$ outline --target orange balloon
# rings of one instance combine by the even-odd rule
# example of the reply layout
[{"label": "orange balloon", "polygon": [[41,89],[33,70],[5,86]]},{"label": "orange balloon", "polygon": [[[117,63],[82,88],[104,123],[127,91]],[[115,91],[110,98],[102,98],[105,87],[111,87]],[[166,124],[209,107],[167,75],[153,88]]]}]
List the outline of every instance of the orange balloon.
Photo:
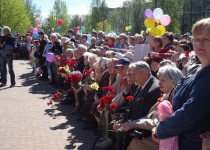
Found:
[{"label": "orange balloon", "polygon": [[41,26],[39,25],[37,25],[37,30],[40,30],[41,28]]},{"label": "orange balloon", "polygon": [[160,22],[160,21],[156,19],[155,20],[155,21],[158,25]]}]

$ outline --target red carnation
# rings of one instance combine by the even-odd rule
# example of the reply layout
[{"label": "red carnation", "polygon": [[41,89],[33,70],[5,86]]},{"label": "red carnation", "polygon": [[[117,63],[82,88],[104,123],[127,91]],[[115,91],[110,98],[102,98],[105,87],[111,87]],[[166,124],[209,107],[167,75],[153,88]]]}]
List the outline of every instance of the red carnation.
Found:
[{"label": "red carnation", "polygon": [[185,56],[188,57],[189,57],[190,51],[185,51]]},{"label": "red carnation", "polygon": [[92,72],[93,71],[89,70],[86,69],[84,73],[84,76],[87,76],[91,74]]},{"label": "red carnation", "polygon": [[104,103],[100,103],[100,106],[99,106],[101,110],[104,110],[105,108],[105,104]]},{"label": "red carnation", "polygon": [[112,93],[113,94],[114,94],[114,90],[112,86],[104,86],[106,87],[102,87],[103,92],[104,91],[108,91]]},{"label": "red carnation", "polygon": [[76,62],[76,60],[72,59],[68,60],[66,60],[66,64],[67,63],[69,67],[73,68],[75,66]]},{"label": "red carnation", "polygon": [[135,100],[134,99],[134,97],[132,96],[128,96],[127,95],[126,100],[131,101]]},{"label": "red carnation", "polygon": [[113,111],[115,111],[117,107],[117,104],[116,103],[112,103],[111,102],[110,107],[112,110]]},{"label": "red carnation", "polygon": [[66,84],[66,80],[65,81],[64,79],[63,84]]},{"label": "red carnation", "polygon": [[56,54],[55,59],[57,61],[61,60],[61,58],[58,54],[57,56]]}]

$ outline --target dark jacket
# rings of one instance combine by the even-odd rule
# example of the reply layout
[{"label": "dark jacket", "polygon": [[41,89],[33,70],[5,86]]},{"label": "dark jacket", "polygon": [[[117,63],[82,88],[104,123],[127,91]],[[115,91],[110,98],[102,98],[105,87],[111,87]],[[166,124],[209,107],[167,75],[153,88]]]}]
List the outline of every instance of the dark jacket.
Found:
[{"label": "dark jacket", "polygon": [[200,134],[210,130],[210,102],[209,98],[210,88],[210,65],[209,65],[196,74],[191,77],[187,77],[182,79],[177,85],[174,90],[175,93],[173,97],[173,105],[175,112],[169,118],[165,120],[160,122],[157,127],[157,136],[161,139],[163,139],[179,135],[179,140],[180,150],[200,150],[202,146],[202,142],[200,138]]},{"label": "dark jacket", "polygon": [[47,40],[42,39],[40,43],[40,46],[39,46],[37,51],[35,52],[34,57],[41,59],[43,59],[43,57],[42,57],[45,47],[47,44],[48,43]]},{"label": "dark jacket", "polygon": [[62,48],[61,43],[56,41],[53,45],[51,51],[53,53],[56,55],[61,55],[62,51]]},{"label": "dark jacket", "polygon": [[0,55],[4,56],[11,55],[13,54],[13,50],[15,46],[15,38],[11,35],[7,36],[2,36],[1,41],[2,46],[3,44],[3,48],[0,49]]},{"label": "dark jacket", "polygon": [[142,90],[139,89],[135,96],[131,106],[131,114],[130,118],[131,120],[135,120],[146,116],[151,108],[157,101],[157,100],[161,94],[161,92],[159,88],[158,82],[159,82],[156,78],[152,76],[151,78],[146,85]]},{"label": "dark jacket", "polygon": [[85,67],[84,62],[84,56],[83,56],[78,59],[76,64],[74,68],[76,71],[80,71],[82,74]]}]

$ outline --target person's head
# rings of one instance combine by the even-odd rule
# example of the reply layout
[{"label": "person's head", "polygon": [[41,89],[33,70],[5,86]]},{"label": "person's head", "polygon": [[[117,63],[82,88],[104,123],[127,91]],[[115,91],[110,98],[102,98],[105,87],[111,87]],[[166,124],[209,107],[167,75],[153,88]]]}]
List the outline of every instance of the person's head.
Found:
[{"label": "person's head", "polygon": [[62,37],[61,40],[61,44],[63,45],[64,49],[68,47],[70,39],[67,37]]},{"label": "person's head", "polygon": [[96,31],[92,31],[91,34],[91,36],[97,38],[97,32]]},{"label": "person's head", "polygon": [[99,30],[98,35],[99,40],[102,40],[104,37],[104,32],[102,31],[100,31]]},{"label": "person's head", "polygon": [[88,52],[86,52],[83,54],[84,58],[84,65],[87,66],[89,65],[88,58],[91,54],[92,56],[92,53]]},{"label": "person's head", "polygon": [[86,42],[88,38],[86,34],[83,34],[81,38],[82,41],[85,42]]},{"label": "person's head", "polygon": [[122,77],[126,77],[127,76],[127,72],[130,64],[130,61],[126,58],[123,58],[119,59],[115,67],[117,70],[118,74]]},{"label": "person's head", "polygon": [[153,43],[152,44],[154,48],[162,48],[163,44],[162,43],[162,37],[158,36],[156,36],[155,38],[154,36]]},{"label": "person's head", "polygon": [[175,46],[175,50],[177,53],[180,47],[180,41],[179,41],[176,39],[173,40],[173,45]]},{"label": "person's head", "polygon": [[105,56],[106,52],[110,50],[110,48],[106,45],[101,45],[99,49],[100,49],[101,53],[101,56]]},{"label": "person's head", "polygon": [[74,55],[73,49],[67,49],[66,52],[67,58],[73,58],[73,53]]},{"label": "person's head", "polygon": [[104,72],[107,68],[107,64],[109,60],[108,58],[104,57],[99,57],[98,61],[97,62],[93,64],[95,71],[100,74]]},{"label": "person's head", "polygon": [[131,45],[135,45],[135,40],[134,36],[130,36],[129,39],[129,44]]},{"label": "person's head", "polygon": [[181,44],[178,51],[179,54],[183,53],[187,51],[191,51],[189,46],[185,44]]},{"label": "person's head", "polygon": [[209,50],[210,44],[210,18],[207,18],[203,19],[194,24],[192,29],[193,41],[193,47],[196,55],[199,59],[201,62],[201,64],[205,63],[208,64],[210,64],[206,62],[209,62],[210,58],[210,48]]},{"label": "person's head", "polygon": [[91,45],[95,45],[96,43],[96,39],[97,38],[93,37],[91,39]]},{"label": "person's head", "polygon": [[157,72],[159,69],[159,64],[162,60],[162,58],[158,57],[154,57],[150,59],[149,62],[150,67],[152,71]]},{"label": "person's head", "polygon": [[174,67],[176,67],[176,63],[173,62],[169,60],[164,60],[159,63],[159,68],[165,66],[166,65],[170,65]]},{"label": "person's head", "polygon": [[82,35],[78,33],[76,36],[76,40],[79,40],[77,41],[81,40]]},{"label": "person's head", "polygon": [[172,32],[166,32],[162,37],[162,42],[163,46],[165,46],[173,42],[174,38],[174,36]]},{"label": "person's head", "polygon": [[141,86],[145,86],[144,85],[147,81],[151,75],[151,71],[149,66],[146,62],[142,61],[137,61],[139,62],[132,63],[130,67],[131,69],[131,76],[135,83]]},{"label": "person's head", "polygon": [[107,69],[110,75],[116,74],[116,70],[115,67],[118,61],[119,60],[115,58],[111,58],[111,60],[110,58],[107,64]]},{"label": "person's head", "polygon": [[120,40],[120,44],[121,43],[127,42],[127,36],[123,33],[119,35]]},{"label": "person's head", "polygon": [[105,44],[108,45],[113,45],[114,44],[116,39],[115,36],[111,35],[106,35],[105,38]]},{"label": "person's head", "polygon": [[53,33],[50,35],[50,39],[52,43],[55,43],[58,39],[57,34]]},{"label": "person's head", "polygon": [[159,80],[159,86],[161,91],[166,94],[170,92],[175,85],[183,76],[181,71],[176,67],[170,65],[166,65],[162,67],[159,70],[157,75]]},{"label": "person's head", "polygon": [[74,36],[74,31],[75,30],[71,29],[67,31],[67,35],[71,37]]},{"label": "person's head", "polygon": [[39,39],[43,39],[44,37],[44,32],[43,31],[39,31],[38,33],[39,37]]},{"label": "person's head", "polygon": [[95,64],[98,60],[99,59],[97,55],[92,53],[90,53],[92,54],[88,56],[88,61],[90,68],[94,69],[94,65],[92,64]]},{"label": "person's head", "polygon": [[77,50],[77,54],[79,58],[83,56],[83,54],[87,51],[87,47],[81,44],[80,44],[77,49],[76,52]]},{"label": "person's head", "polygon": [[114,52],[112,51],[106,51],[105,56],[105,57],[109,58],[113,58],[114,56]]},{"label": "person's head", "polygon": [[143,36],[140,34],[136,34],[134,35],[135,43],[136,44],[142,44],[143,42]]},{"label": "person's head", "polygon": [[124,54],[124,58],[130,59],[128,60],[131,62],[132,62],[134,57],[134,54],[131,52],[127,52]]}]

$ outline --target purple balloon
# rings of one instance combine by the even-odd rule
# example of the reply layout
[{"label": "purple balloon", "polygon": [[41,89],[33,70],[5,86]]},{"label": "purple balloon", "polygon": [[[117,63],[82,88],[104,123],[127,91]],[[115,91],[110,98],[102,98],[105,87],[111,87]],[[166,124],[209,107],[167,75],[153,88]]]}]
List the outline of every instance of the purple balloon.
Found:
[{"label": "purple balloon", "polygon": [[55,58],[54,53],[49,52],[49,53],[46,54],[46,60],[51,63],[54,62]]},{"label": "purple balloon", "polygon": [[35,22],[36,24],[40,24],[40,20],[36,20]]},{"label": "purple balloon", "polygon": [[153,18],[153,14],[152,10],[148,9],[146,9],[144,13],[147,18]]}]

